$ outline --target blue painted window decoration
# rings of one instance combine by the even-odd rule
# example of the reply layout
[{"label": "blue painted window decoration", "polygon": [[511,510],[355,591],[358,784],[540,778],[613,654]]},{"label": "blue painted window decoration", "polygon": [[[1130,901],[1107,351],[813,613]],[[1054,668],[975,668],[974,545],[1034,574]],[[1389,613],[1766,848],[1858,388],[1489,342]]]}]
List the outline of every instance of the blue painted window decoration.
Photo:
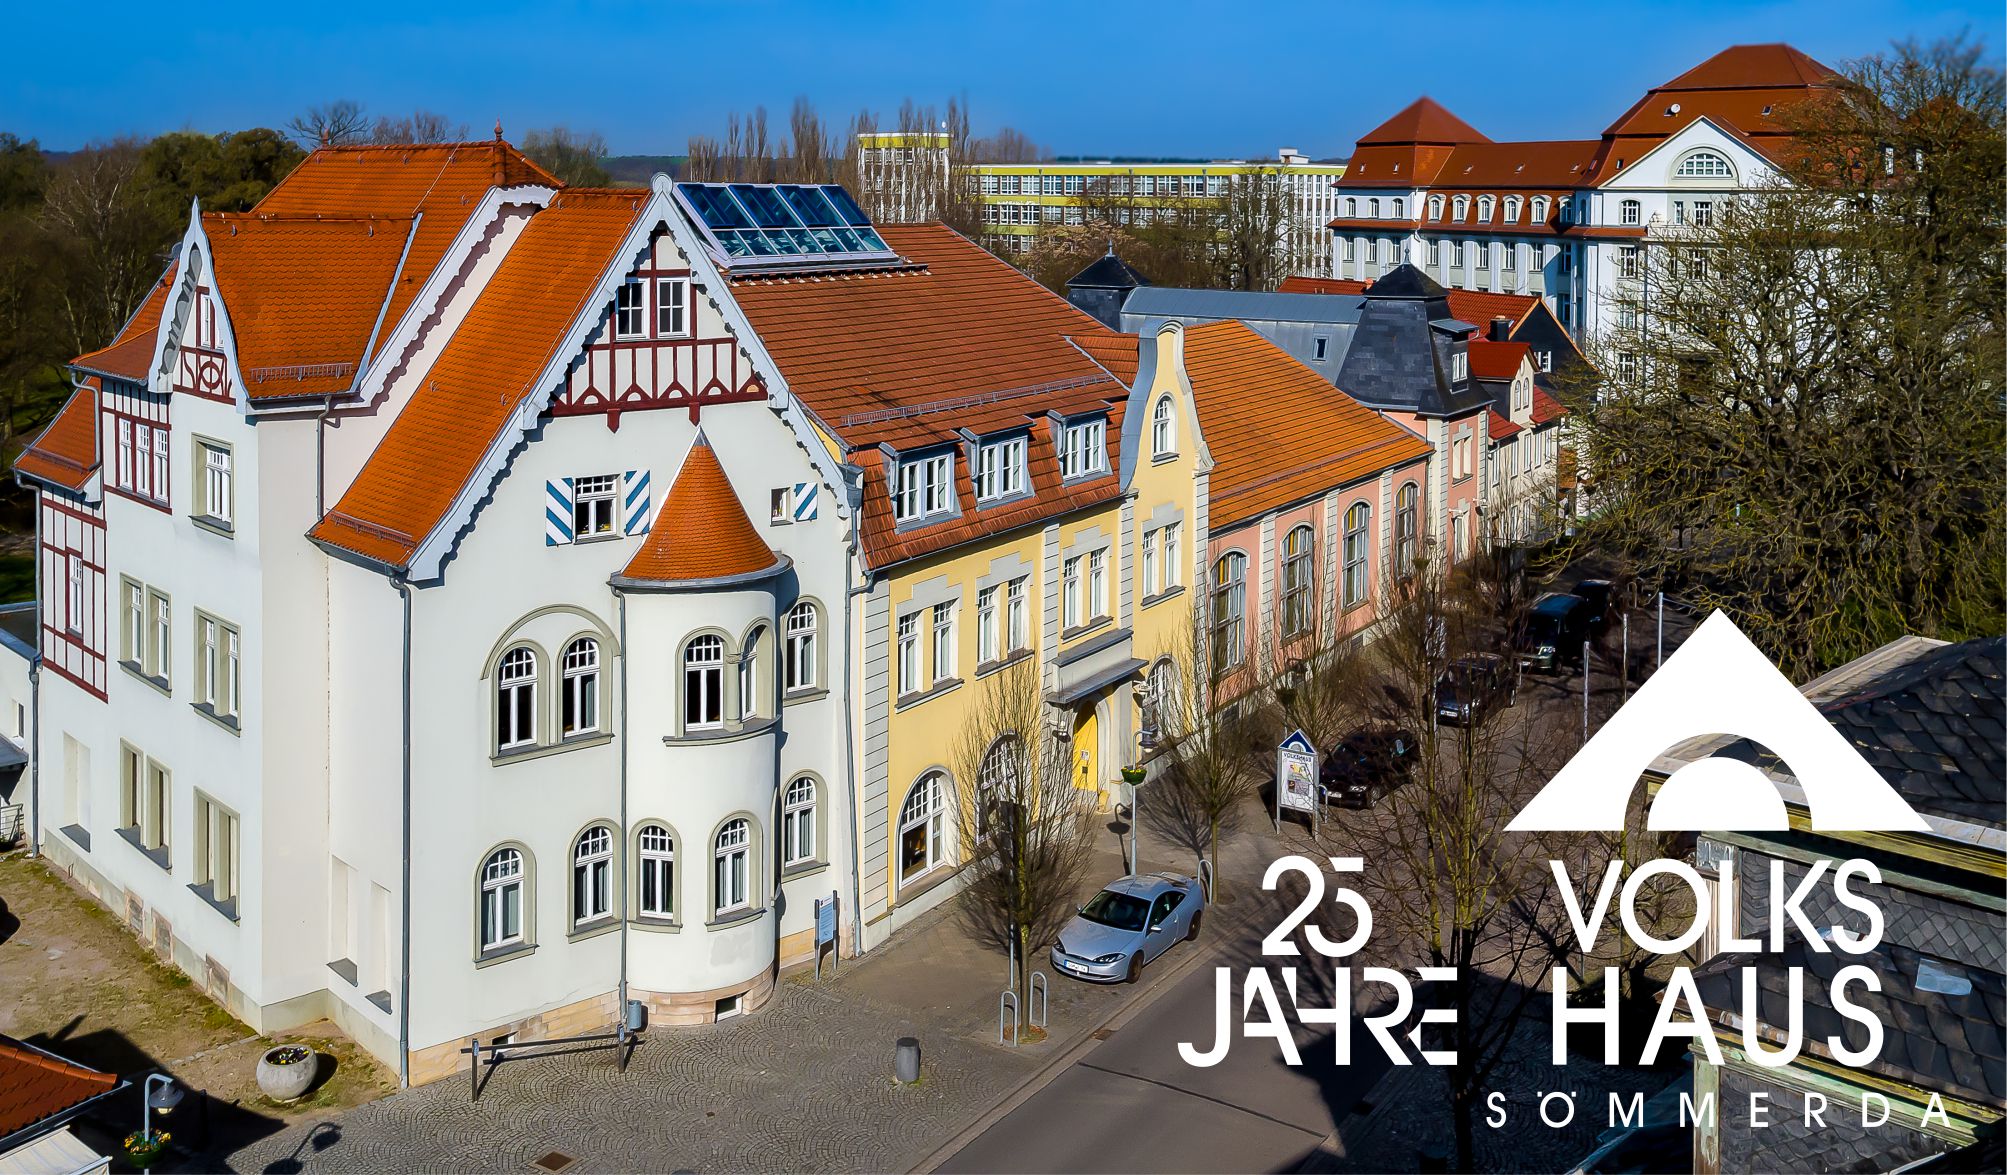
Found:
[{"label": "blue painted window decoration", "polygon": [[792,495],[792,519],[797,522],[813,520],[817,517],[818,482],[795,483]]},{"label": "blue painted window decoration", "polygon": [[648,470],[630,470],[623,473],[624,534],[631,536],[643,535],[649,532],[652,522],[650,479]]},{"label": "blue painted window decoration", "polygon": [[574,541],[573,520],[573,501],[572,478],[559,478],[546,481],[546,516],[545,539],[547,546],[569,545]]}]

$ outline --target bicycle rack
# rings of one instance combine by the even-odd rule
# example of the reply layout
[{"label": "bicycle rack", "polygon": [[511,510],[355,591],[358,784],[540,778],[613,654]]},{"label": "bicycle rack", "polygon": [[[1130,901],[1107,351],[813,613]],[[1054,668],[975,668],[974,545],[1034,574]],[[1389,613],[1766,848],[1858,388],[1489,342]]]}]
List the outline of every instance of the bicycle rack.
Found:
[{"label": "bicycle rack", "polygon": [[1022,1020],[1018,998],[1016,992],[1006,989],[1000,993],[998,1040],[999,1045],[1006,1043],[1006,1027],[1010,1026],[1012,1030],[1008,1034],[1008,1042],[1011,1047],[1017,1047],[1022,1034]]},{"label": "bicycle rack", "polygon": [[1049,980],[1043,971],[1033,971],[1029,979],[1028,990],[1031,1025],[1042,1029],[1047,1026],[1049,998]]}]

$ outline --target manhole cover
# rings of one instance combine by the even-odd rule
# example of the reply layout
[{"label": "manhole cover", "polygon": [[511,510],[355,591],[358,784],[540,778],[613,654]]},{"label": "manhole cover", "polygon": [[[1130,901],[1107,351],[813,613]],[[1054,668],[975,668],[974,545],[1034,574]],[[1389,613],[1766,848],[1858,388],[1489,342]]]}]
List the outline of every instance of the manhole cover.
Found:
[{"label": "manhole cover", "polygon": [[1115,1029],[1103,1027],[1095,1029],[1090,1035],[1092,1039],[1104,1041],[1110,1039],[1115,1033]]},{"label": "manhole cover", "polygon": [[557,1151],[552,1151],[534,1160],[532,1166],[537,1169],[555,1174],[567,1170],[578,1161],[573,1157]]}]

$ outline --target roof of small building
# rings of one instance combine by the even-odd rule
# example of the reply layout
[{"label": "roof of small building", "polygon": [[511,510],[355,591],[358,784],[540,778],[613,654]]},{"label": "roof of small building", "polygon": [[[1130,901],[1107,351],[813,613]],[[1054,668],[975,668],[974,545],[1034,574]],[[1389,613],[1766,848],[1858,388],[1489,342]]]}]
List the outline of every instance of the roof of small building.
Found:
[{"label": "roof of small building", "polygon": [[117,1088],[120,1080],[113,1074],[92,1070],[6,1036],[0,1036],[0,1138],[15,1134]]},{"label": "roof of small building", "polygon": [[1531,350],[1529,344],[1476,338],[1469,343],[1469,359],[1472,375],[1480,380],[1509,381],[1517,377],[1522,364],[1528,361]]},{"label": "roof of small building", "polygon": [[1448,369],[1448,351],[1476,327],[1454,318],[1448,307],[1446,291],[1413,265],[1405,263],[1377,281],[1363,300],[1359,321],[1335,382],[1363,403],[1376,408],[1452,418],[1488,405],[1490,396],[1474,379],[1458,385]]},{"label": "roof of small building", "polygon": [[[860,530],[866,561],[878,568],[1119,498],[1120,436],[1129,387],[1079,345],[1114,333],[1019,271],[940,223],[879,226],[891,249],[919,264],[915,268],[802,278],[754,277],[733,280],[731,292],[791,391],[837,440],[844,460],[866,472]],[[959,514],[904,528],[895,521],[888,480],[895,467],[881,446],[898,453],[964,444],[966,437],[1028,431],[1030,496],[978,510],[968,504],[967,478],[958,478]],[[1107,474],[1062,484],[1047,418],[1106,413]]]},{"label": "roof of small building", "polygon": [[99,380],[90,376],[73,392],[45,429],[17,455],[14,468],[18,474],[74,492],[84,489],[98,465],[96,408]]},{"label": "roof of small building", "polygon": [[1111,240],[1107,252],[1084,268],[1066,283],[1069,288],[1133,289],[1151,284],[1150,280],[1131,267],[1115,254]]},{"label": "roof of small building", "polygon": [[1210,523],[1220,531],[1291,503],[1426,457],[1430,447],[1422,438],[1366,407],[1241,322],[1231,319],[1187,328],[1183,351],[1202,430],[1214,464],[1208,481]]},{"label": "roof of small building", "polygon": [[1122,306],[1123,315],[1147,318],[1216,320],[1232,318],[1266,321],[1341,324],[1356,323],[1363,300],[1358,298],[1338,298],[1297,293],[1150,287],[1133,291]]},{"label": "roof of small building", "polygon": [[409,251],[388,298],[379,348],[444,257],[451,244],[482,203],[490,189],[524,186],[563,187],[562,182],[499,137],[488,141],[428,144],[325,146],[314,151],[258,203],[255,213],[416,218]]},{"label": "roof of small building", "polygon": [[743,581],[777,573],[789,563],[762,540],[706,437],[700,430],[663,502],[647,537],[614,582],[623,587],[654,587],[714,585],[720,580]]},{"label": "roof of small building", "polygon": [[443,520],[553,362],[573,323],[595,308],[592,299],[651,196],[647,189],[571,189],[562,191],[530,219],[342,497],[310,533],[310,537],[392,568],[402,568]]}]

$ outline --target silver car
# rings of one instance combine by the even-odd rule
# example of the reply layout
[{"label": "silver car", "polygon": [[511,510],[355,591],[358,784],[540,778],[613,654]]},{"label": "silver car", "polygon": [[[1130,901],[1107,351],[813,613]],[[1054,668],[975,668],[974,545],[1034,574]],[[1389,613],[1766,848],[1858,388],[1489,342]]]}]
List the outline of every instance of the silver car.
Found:
[{"label": "silver car", "polygon": [[1067,976],[1097,983],[1136,982],[1146,965],[1178,942],[1197,938],[1206,904],[1202,888],[1193,878],[1162,872],[1123,877],[1104,888],[1079,909],[1079,913],[1063,928],[1049,958],[1054,968]]}]

